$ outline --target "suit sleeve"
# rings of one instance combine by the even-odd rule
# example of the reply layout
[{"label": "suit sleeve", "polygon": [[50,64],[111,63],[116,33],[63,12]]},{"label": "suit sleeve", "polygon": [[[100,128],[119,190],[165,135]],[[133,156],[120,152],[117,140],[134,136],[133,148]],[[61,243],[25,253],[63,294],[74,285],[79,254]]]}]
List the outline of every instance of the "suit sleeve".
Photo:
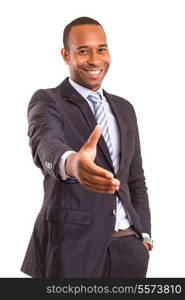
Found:
[{"label": "suit sleeve", "polygon": [[59,165],[61,156],[67,151],[74,150],[66,144],[65,139],[63,128],[62,115],[61,111],[59,115],[59,110],[57,106],[57,101],[53,97],[49,96],[45,90],[38,90],[32,97],[28,106],[28,110],[27,114],[28,118],[28,128],[29,144],[31,148],[32,152],[33,159],[35,163],[41,170],[45,174],[47,173],[56,179],[61,179],[59,172]]},{"label": "suit sleeve", "polygon": [[135,146],[133,155],[129,170],[129,173],[128,182],[131,198],[132,204],[135,209],[139,215],[142,226],[142,232],[149,233],[147,234],[151,235],[151,217],[149,205],[148,195],[147,190],[142,162],[141,150],[140,143],[139,132],[138,128],[136,115],[134,110],[132,106],[135,121],[136,123],[135,145]]}]

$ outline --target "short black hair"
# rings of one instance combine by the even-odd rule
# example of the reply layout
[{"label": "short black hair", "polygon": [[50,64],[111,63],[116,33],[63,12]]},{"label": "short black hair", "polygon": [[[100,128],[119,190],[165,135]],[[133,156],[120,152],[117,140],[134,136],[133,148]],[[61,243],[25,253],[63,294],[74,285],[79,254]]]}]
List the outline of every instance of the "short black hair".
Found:
[{"label": "short black hair", "polygon": [[65,49],[66,49],[70,48],[68,46],[68,40],[69,34],[72,28],[73,27],[78,25],[82,25],[93,24],[101,26],[103,28],[101,24],[96,20],[88,17],[80,17],[76,19],[69,23],[65,28],[63,32],[63,44]]}]

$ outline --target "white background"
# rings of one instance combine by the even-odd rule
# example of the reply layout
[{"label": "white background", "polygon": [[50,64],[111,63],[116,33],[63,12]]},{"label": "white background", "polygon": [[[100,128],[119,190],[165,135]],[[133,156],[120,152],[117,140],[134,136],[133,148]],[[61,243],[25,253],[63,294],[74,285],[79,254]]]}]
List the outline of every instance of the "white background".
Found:
[{"label": "white background", "polygon": [[0,277],[26,277],[20,270],[36,217],[42,204],[43,194],[42,184],[43,176],[39,169],[33,164],[30,149],[28,145],[26,112],[28,103],[33,92],[39,88],[45,88],[57,86],[68,74],[68,67],[64,64],[60,55],[60,49],[62,45],[62,36],[64,27],[75,18],[82,16],[88,16],[96,19],[104,26],[107,36],[112,59],[112,65],[103,83],[104,89],[127,99],[134,105],[138,120],[144,168],[150,201],[152,216],[152,235],[155,241],[155,245],[150,257],[147,277],[185,277],[184,241],[185,207],[185,144],[184,140],[185,118],[185,88],[184,84],[185,76],[185,1],[175,0],[122,0],[110,1],[104,0],[82,1],[43,0],[32,1],[7,1],[1,1],[0,14],[0,79],[1,85],[0,92],[1,98],[0,127],[1,133],[0,162],[0,202]]}]

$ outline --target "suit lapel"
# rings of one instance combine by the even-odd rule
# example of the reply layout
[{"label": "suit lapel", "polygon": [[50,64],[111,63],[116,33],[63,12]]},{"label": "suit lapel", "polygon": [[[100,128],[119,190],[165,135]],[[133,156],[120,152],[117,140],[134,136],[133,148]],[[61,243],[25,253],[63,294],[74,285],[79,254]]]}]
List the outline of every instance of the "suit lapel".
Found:
[{"label": "suit lapel", "polygon": [[[90,129],[90,132],[92,132],[97,124],[96,120],[90,107],[86,100],[70,85],[67,78],[61,83],[60,87],[62,95],[62,97],[64,97],[69,101],[78,106],[82,113]],[[109,151],[109,150],[102,135],[101,136],[98,142],[98,146],[102,152],[105,158],[109,164],[112,169],[112,170],[114,174],[114,171],[111,158]]]}]

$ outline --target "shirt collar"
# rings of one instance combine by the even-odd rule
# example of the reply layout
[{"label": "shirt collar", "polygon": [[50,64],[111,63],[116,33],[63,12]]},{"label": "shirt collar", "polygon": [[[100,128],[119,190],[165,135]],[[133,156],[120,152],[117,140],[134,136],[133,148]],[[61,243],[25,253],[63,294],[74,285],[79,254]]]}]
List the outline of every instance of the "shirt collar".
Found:
[{"label": "shirt collar", "polygon": [[70,78],[69,77],[69,82],[72,86],[80,95],[86,99],[89,95],[90,94],[96,93],[98,92],[101,96],[102,100],[104,96],[103,94],[103,90],[101,86],[96,92],[95,92],[87,88],[82,86],[75,82]]}]

